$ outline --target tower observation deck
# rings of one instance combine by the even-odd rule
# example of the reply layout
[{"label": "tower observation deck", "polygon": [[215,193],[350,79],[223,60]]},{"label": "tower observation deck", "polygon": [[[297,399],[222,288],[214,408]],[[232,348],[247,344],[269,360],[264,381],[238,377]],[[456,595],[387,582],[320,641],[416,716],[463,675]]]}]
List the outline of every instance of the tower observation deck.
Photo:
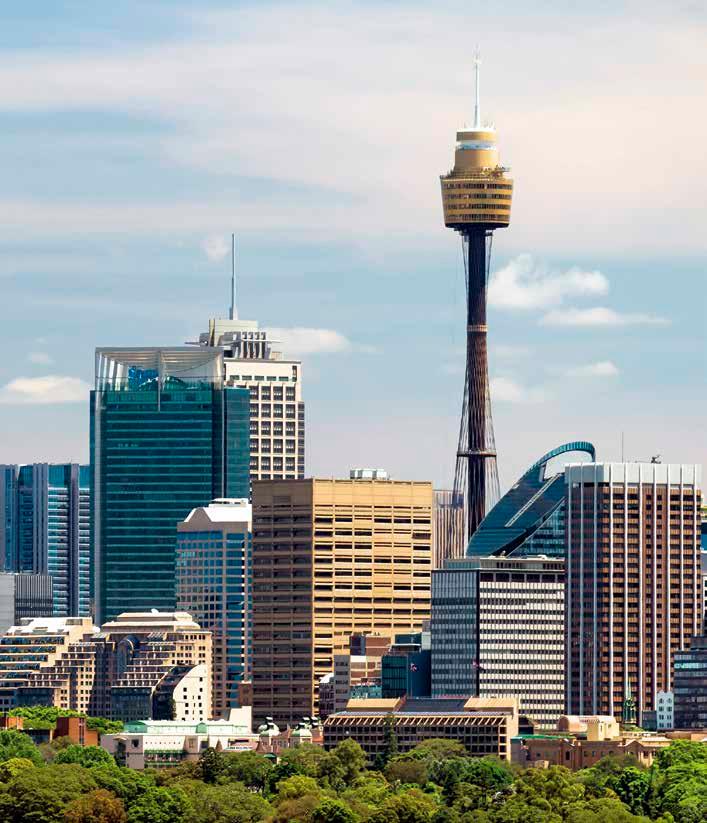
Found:
[{"label": "tower observation deck", "polygon": [[487,291],[493,230],[509,226],[513,187],[508,168],[501,166],[494,126],[482,123],[480,100],[480,60],[477,55],[475,62],[476,95],[473,127],[457,131],[454,168],[440,178],[445,225],[461,233],[467,296],[467,347],[465,383],[453,490],[465,500],[467,540],[473,535],[482,519],[498,497],[499,487],[489,388],[487,345]]}]

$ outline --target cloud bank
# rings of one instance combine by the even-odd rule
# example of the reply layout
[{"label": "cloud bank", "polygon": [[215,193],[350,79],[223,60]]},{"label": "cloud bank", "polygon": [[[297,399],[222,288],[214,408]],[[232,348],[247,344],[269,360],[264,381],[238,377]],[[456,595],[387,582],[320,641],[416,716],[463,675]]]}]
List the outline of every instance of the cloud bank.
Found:
[{"label": "cloud bank", "polygon": [[47,405],[88,402],[88,394],[91,389],[90,385],[81,379],[72,377],[55,375],[49,375],[40,377],[19,377],[12,380],[0,388],[0,404],[9,405]]}]

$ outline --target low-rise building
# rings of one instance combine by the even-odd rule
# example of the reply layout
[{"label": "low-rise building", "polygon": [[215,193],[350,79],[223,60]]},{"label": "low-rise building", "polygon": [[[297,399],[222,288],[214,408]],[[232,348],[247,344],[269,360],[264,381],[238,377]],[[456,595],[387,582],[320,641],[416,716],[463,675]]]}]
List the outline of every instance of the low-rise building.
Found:
[{"label": "low-rise building", "polygon": [[353,739],[361,745],[370,761],[387,751],[392,733],[396,735],[398,751],[405,753],[428,738],[444,738],[461,742],[472,756],[496,756],[509,760],[511,755],[510,739],[518,734],[519,714],[517,698],[415,698],[403,697],[395,699],[382,699],[350,700],[345,710],[328,717],[324,723],[324,746],[329,749],[346,739]]},{"label": "low-rise building", "polygon": [[557,728],[542,734],[520,734],[512,740],[512,761],[523,766],[541,766],[559,765],[574,770],[591,767],[608,755],[619,757],[631,755],[643,766],[650,767],[657,752],[671,744],[669,738],[663,735],[649,735],[642,732],[630,733],[622,732],[620,725],[613,716],[586,716],[566,715],[559,718]]},{"label": "low-rise building", "polygon": [[101,746],[115,758],[119,765],[137,769],[168,767],[184,761],[196,761],[208,747],[221,751],[247,751],[256,748],[258,738],[251,730],[250,707],[234,710],[229,720],[224,719],[194,722],[187,721],[149,720],[129,722],[121,733],[101,735]]}]

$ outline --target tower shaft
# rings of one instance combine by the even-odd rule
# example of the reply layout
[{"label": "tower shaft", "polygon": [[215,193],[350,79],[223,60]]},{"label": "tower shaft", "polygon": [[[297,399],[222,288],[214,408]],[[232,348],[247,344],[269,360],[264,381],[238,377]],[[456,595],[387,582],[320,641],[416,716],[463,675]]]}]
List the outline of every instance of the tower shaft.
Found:
[{"label": "tower shaft", "polygon": [[488,269],[487,240],[491,233],[479,226],[464,233],[467,279],[467,359],[466,364],[467,382],[466,422],[468,429],[465,450],[461,442],[458,456],[468,462],[466,506],[468,539],[473,534],[486,513],[489,493],[496,473],[496,454],[490,413],[486,314],[487,276]]}]

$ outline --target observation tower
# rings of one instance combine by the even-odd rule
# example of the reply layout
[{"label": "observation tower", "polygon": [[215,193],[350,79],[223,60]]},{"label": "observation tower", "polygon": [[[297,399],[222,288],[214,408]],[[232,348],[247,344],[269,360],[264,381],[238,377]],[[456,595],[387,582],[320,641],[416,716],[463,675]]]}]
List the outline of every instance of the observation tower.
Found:
[{"label": "observation tower", "polygon": [[440,178],[445,225],[460,233],[462,239],[467,297],[467,350],[465,383],[454,484],[454,494],[463,495],[466,511],[467,542],[471,537],[486,513],[499,496],[499,487],[489,389],[487,345],[487,286],[494,229],[509,226],[513,187],[508,169],[500,164],[496,132],[493,126],[482,122],[480,100],[480,57],[475,57],[475,101],[473,126],[457,132],[454,165],[452,170]]}]

